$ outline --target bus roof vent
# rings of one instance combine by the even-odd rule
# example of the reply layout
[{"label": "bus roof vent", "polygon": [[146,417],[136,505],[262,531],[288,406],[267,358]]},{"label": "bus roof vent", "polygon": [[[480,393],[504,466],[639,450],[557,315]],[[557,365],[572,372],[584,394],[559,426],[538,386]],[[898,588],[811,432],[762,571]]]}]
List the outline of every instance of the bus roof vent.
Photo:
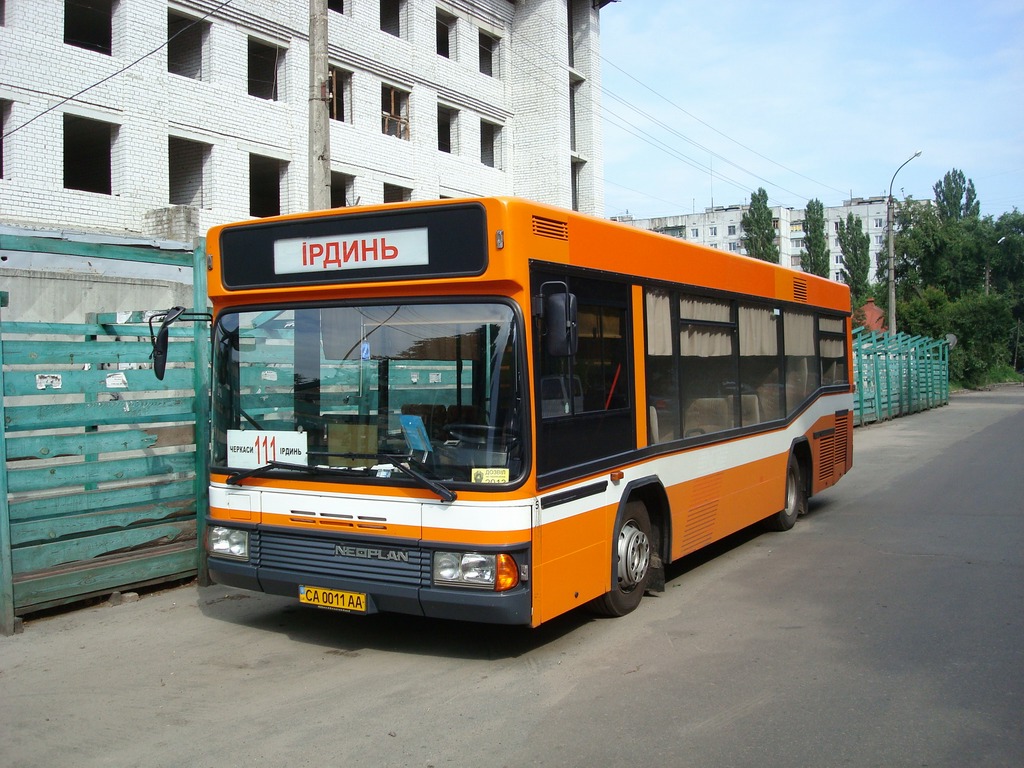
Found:
[{"label": "bus roof vent", "polygon": [[795,301],[806,303],[808,299],[808,287],[806,279],[802,278],[794,278],[793,285],[793,297]]},{"label": "bus roof vent", "polygon": [[532,222],[533,228],[533,233],[538,236],[551,238],[566,241],[568,240],[568,225],[567,221],[561,221],[538,216],[533,216]]}]

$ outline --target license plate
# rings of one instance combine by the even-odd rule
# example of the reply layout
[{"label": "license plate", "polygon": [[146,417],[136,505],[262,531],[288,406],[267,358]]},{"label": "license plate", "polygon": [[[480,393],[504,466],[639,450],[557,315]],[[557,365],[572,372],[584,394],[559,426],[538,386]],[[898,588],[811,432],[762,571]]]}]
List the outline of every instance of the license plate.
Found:
[{"label": "license plate", "polygon": [[301,603],[338,610],[365,613],[367,609],[366,593],[359,593],[328,589],[319,587],[299,585],[299,599]]}]

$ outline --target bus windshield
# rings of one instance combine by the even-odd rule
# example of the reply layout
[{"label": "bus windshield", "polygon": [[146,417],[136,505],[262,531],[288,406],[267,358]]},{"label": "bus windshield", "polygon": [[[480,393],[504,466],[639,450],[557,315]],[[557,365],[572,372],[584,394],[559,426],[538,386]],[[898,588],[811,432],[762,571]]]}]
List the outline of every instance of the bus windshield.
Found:
[{"label": "bus windshield", "polygon": [[496,303],[467,303],[273,307],[221,313],[214,328],[213,419],[213,465],[248,475],[265,466],[304,470],[305,477],[322,468],[322,481],[392,478],[408,482],[411,473],[389,469],[407,467],[433,483],[505,484],[519,480],[524,470],[524,433],[519,335],[512,307]]}]

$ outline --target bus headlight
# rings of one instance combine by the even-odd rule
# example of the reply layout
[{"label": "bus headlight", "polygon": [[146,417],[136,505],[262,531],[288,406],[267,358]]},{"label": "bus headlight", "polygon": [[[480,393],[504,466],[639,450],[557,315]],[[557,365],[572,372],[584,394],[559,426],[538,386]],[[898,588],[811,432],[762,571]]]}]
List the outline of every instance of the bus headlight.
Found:
[{"label": "bus headlight", "polygon": [[208,529],[208,552],[214,556],[245,560],[249,560],[249,535],[247,531],[218,526],[214,526]]},{"label": "bus headlight", "polygon": [[519,570],[513,558],[506,553],[494,554],[445,552],[435,552],[433,558],[433,581],[435,585],[473,587],[498,591],[505,591],[514,587],[519,583]]}]

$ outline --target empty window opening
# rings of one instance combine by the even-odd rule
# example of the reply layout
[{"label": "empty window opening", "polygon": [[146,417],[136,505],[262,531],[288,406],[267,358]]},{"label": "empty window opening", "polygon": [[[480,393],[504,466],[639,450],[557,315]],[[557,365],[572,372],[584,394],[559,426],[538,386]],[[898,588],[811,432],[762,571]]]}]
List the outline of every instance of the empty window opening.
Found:
[{"label": "empty window opening", "polygon": [[580,211],[580,192],[582,175],[585,162],[578,160],[571,161],[571,182],[572,210]]},{"label": "empty window opening", "polygon": [[282,95],[279,88],[280,76],[283,66],[284,50],[276,46],[250,38],[248,42],[248,93],[253,96],[268,100],[279,100]]},{"label": "empty window opening", "polygon": [[112,28],[114,0],[64,0],[64,43],[108,55],[112,55]]},{"label": "empty window opening", "polygon": [[382,133],[405,140],[409,140],[409,93],[385,84],[382,88]]},{"label": "empty window opening", "polygon": [[0,26],[5,26],[6,22],[5,0],[0,0]]},{"label": "empty window opening", "polygon": [[405,0],[381,0],[380,5],[380,30],[397,37],[402,37],[402,20],[405,4]]},{"label": "empty window opening", "polygon": [[330,119],[342,122],[352,122],[352,73],[332,66],[329,70],[330,92],[329,113]]},{"label": "empty window opening", "polygon": [[[0,99],[0,179],[5,178],[4,147],[5,142],[4,137],[7,131],[7,127],[11,106],[11,102],[6,100]],[[2,0],[0,0],[0,10],[2,10]]]},{"label": "empty window opening", "polygon": [[481,121],[480,131],[481,141],[481,162],[487,166],[500,169],[502,168],[501,157],[501,144],[502,130],[501,126],[491,123],[485,121]]},{"label": "empty window opening", "polygon": [[64,114],[64,145],[63,150],[64,172],[64,188],[91,192],[108,195],[112,194],[112,157],[113,143],[116,133],[116,126],[105,122]]},{"label": "empty window opening", "polygon": [[261,217],[278,215],[282,213],[282,188],[286,163],[277,159],[251,154],[249,162],[250,200],[250,216]]},{"label": "empty window opening", "polygon": [[168,39],[167,50],[168,72],[197,80],[204,80],[208,67],[208,45],[210,24],[172,12],[168,12]]},{"label": "empty window opening", "polygon": [[212,149],[210,145],[175,137],[168,138],[169,201],[170,205],[185,205],[200,208],[210,208],[212,201],[209,166]]},{"label": "empty window opening", "polygon": [[499,40],[491,35],[481,31],[479,34],[479,71],[483,74],[494,77],[498,77],[498,63]]},{"label": "empty window opening", "polygon": [[457,142],[457,119],[458,111],[452,108],[438,105],[438,149],[443,152],[450,153],[457,153],[458,149]]},{"label": "empty window opening", "polygon": [[577,103],[582,82],[577,80],[571,80],[569,87],[569,120],[570,148],[572,152],[578,151],[577,140]]},{"label": "empty window opening", "polygon": [[411,190],[407,188],[395,185],[385,183],[383,186],[384,190],[384,203],[406,202],[411,201]]},{"label": "empty window opening", "polygon": [[436,12],[436,46],[437,54],[444,57],[455,59],[456,26],[457,18],[450,14],[438,9]]},{"label": "empty window opening", "polygon": [[356,204],[354,196],[354,187],[355,177],[346,174],[335,172],[331,172],[331,208],[347,207]]},{"label": "empty window opening", "polygon": [[570,0],[566,3],[567,17],[568,49],[568,64],[570,68],[575,67],[575,41],[574,2]]},{"label": "empty window opening", "polygon": [[345,5],[344,0],[328,0],[328,10],[341,14],[345,14]]}]

